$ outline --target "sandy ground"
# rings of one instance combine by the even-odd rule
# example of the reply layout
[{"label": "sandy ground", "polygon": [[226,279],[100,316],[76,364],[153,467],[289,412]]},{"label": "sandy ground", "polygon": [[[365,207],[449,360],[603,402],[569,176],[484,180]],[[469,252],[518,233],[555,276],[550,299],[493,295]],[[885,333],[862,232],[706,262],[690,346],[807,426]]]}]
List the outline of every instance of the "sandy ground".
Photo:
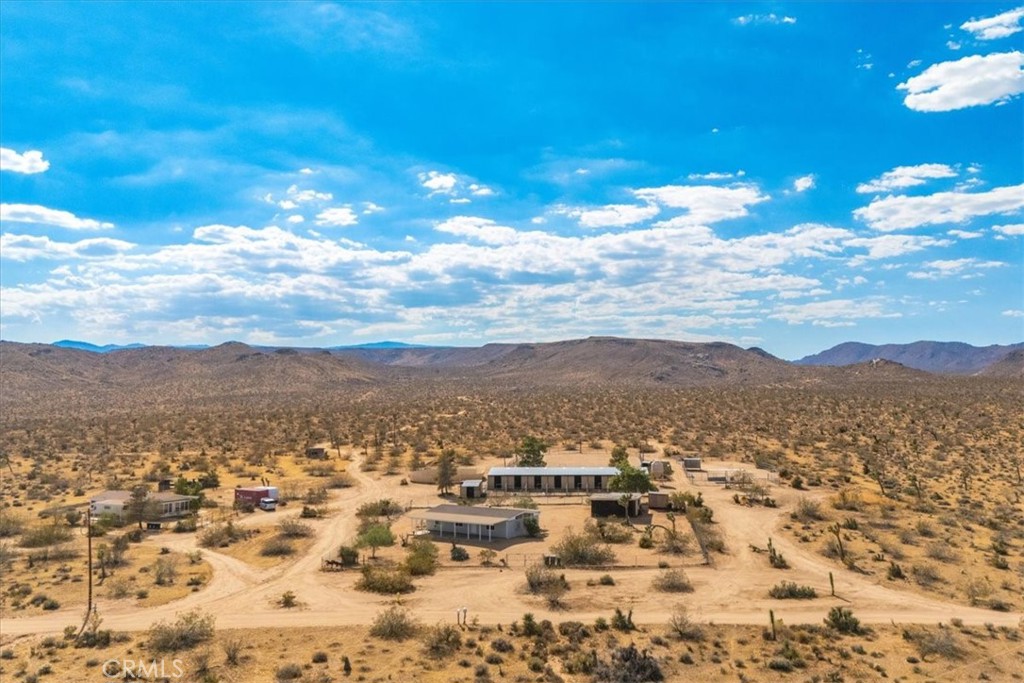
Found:
[{"label": "sandy ground", "polygon": [[[726,624],[766,624],[769,608],[786,623],[820,623],[832,605],[846,605],[864,623],[910,623],[933,624],[958,618],[967,624],[1021,625],[1023,615],[967,607],[892,588],[881,579],[842,569],[792,540],[781,529],[799,496],[791,489],[773,488],[779,509],[753,508],[733,504],[731,492],[715,485],[690,486],[678,472],[675,487],[700,489],[726,539],[729,554],[716,556],[714,567],[687,567],[696,590],[678,599],[649,589],[657,567],[612,569],[617,585],[586,587],[586,581],[606,572],[595,570],[565,570],[572,589],[566,599],[567,609],[552,613],[539,598],[525,594],[522,568],[481,567],[473,560],[465,567],[443,567],[433,576],[417,579],[417,591],[400,599],[424,623],[453,620],[455,608],[465,607],[484,624],[508,624],[530,611],[539,618],[589,620],[608,615],[616,607],[633,610],[637,623],[664,623],[679,602],[688,605],[691,615],[702,621]],[[216,616],[217,628],[236,629],[369,624],[380,610],[395,599],[354,590],[358,572],[327,573],[320,571],[321,558],[334,557],[340,544],[352,542],[358,520],[348,512],[365,502],[385,497],[417,505],[438,503],[434,487],[423,485],[398,486],[400,478],[360,472],[357,460],[347,469],[358,485],[333,494],[330,517],[315,523],[318,535],[310,548],[298,558],[275,567],[258,568],[220,552],[203,549],[204,559],[213,567],[213,577],[203,590],[168,604],[145,609],[100,598],[99,607],[104,627],[120,631],[139,631],[183,611],[198,607]],[[58,633],[82,617],[78,610],[61,610],[36,616],[4,618],[0,630],[5,639],[29,634]],[[820,595],[829,595],[829,572],[834,573],[837,595],[809,601],[770,600],[767,589],[783,580],[814,586]],[[764,554],[752,552],[750,545],[764,547],[769,536],[791,565],[789,570],[771,570]],[[195,548],[195,535],[168,534],[146,541],[183,552]],[[272,514],[255,514],[243,517],[240,524],[268,527],[299,512],[299,506]],[[286,590],[296,593],[302,607],[285,611],[275,603]],[[407,533],[411,523],[405,517],[396,522],[396,532]]]}]

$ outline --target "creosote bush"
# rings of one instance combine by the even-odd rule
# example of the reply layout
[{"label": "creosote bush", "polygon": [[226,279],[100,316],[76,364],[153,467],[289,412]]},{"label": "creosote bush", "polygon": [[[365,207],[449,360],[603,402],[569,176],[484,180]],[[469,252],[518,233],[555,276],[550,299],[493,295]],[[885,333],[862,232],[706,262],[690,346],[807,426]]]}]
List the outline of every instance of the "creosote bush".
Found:
[{"label": "creosote bush", "polygon": [[387,640],[403,641],[414,636],[419,628],[417,624],[406,609],[397,606],[393,606],[377,614],[370,629],[370,635]]},{"label": "creosote bush", "polygon": [[552,549],[566,566],[598,566],[612,564],[615,558],[614,551],[592,536],[585,533],[576,533],[570,528],[558,543]]},{"label": "creosote bush", "polygon": [[689,579],[683,571],[678,569],[666,569],[659,574],[652,582],[652,587],[656,590],[663,592],[690,592],[694,590],[692,584]]},{"label": "creosote bush", "polygon": [[150,649],[156,652],[165,652],[185,650],[212,639],[214,632],[215,618],[196,609],[179,616],[174,622],[158,622],[150,628],[147,642]]}]

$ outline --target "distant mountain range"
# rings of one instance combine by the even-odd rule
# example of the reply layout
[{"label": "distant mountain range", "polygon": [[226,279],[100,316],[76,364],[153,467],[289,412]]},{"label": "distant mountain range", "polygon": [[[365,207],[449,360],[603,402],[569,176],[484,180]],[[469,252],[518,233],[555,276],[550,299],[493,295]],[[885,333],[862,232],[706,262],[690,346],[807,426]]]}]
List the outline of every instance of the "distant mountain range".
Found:
[{"label": "distant mountain range", "polygon": [[[658,340],[593,337],[550,343],[493,344],[472,348],[417,347],[390,342],[352,348],[323,349],[255,347],[236,342],[200,349],[148,346],[115,349],[92,345],[0,343],[0,392],[5,412],[34,410],[41,406],[54,410],[132,410],[143,407],[172,409],[201,405],[306,405],[340,393],[355,396],[400,392],[472,391],[478,388],[527,391],[544,388],[563,390],[610,387],[641,391],[695,387],[848,386],[853,383],[879,385],[948,381],[908,364],[979,375],[979,379],[1024,378],[1024,345],[978,349],[965,344],[952,345],[929,343],[892,347],[845,345],[797,364],[782,360],[757,348],[744,349],[727,343],[692,343]],[[977,372],[979,353],[986,352],[994,361]],[[846,362],[845,367],[821,367],[825,364]],[[883,359],[887,353],[908,362]]]},{"label": "distant mountain range", "polygon": [[[1024,343],[978,347],[959,342],[920,341],[906,344],[873,345],[855,342],[846,342],[819,353],[794,361],[800,365],[823,366],[844,366],[879,359],[897,362],[907,367],[938,374],[977,374],[1011,356],[1014,352],[1024,349]],[[1014,360],[1010,358],[1008,366],[1013,366]]]},{"label": "distant mountain range", "polygon": [[[124,345],[108,344],[102,346],[83,341],[69,340],[58,340],[51,345],[63,348],[69,348],[99,353],[108,353],[114,351],[129,349],[144,348],[149,345],[138,343],[133,343]],[[335,350],[362,349],[374,350],[379,349],[397,349],[426,348],[422,346],[395,341],[381,341],[362,344],[328,347]],[[177,346],[173,348],[194,349],[201,349],[210,348],[208,344]],[[257,348],[267,348],[272,349],[278,347],[253,347]]]}]

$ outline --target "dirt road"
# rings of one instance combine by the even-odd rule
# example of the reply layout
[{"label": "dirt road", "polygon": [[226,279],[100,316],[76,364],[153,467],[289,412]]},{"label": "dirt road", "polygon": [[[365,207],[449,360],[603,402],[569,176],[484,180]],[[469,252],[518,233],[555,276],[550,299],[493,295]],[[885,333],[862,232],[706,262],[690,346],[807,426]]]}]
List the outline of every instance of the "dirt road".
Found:
[{"label": "dirt road", "polygon": [[[700,488],[726,538],[730,554],[717,558],[716,566],[687,569],[696,591],[677,598],[650,590],[657,569],[623,569],[614,572],[616,587],[586,587],[586,581],[604,573],[593,570],[566,570],[572,589],[566,599],[567,609],[552,613],[539,598],[523,594],[523,570],[479,567],[445,568],[417,582],[417,591],[400,599],[424,623],[453,620],[456,608],[465,607],[484,623],[509,623],[532,611],[538,618],[588,620],[609,615],[615,607],[633,610],[637,623],[665,623],[677,604],[684,603],[695,618],[718,623],[767,624],[769,608],[786,623],[820,623],[831,605],[849,606],[863,623],[939,623],[957,617],[968,623],[1019,626],[1023,615],[966,607],[889,587],[877,578],[840,568],[794,541],[779,529],[795,500],[781,493],[779,509],[751,508],[732,504],[731,493],[713,485]],[[368,624],[380,609],[396,600],[354,590],[357,572],[326,573],[319,571],[322,558],[335,556],[339,546],[353,540],[357,522],[351,512],[362,503],[384,497],[402,499],[414,495],[430,500],[434,493],[424,488],[405,487],[362,473],[356,460],[348,470],[358,485],[341,491],[333,501],[335,513],[317,524],[320,532],[312,548],[296,561],[270,569],[257,569],[216,551],[203,550],[215,573],[204,590],[159,608],[139,609],[127,601],[99,600],[104,628],[137,632],[187,609],[200,608],[214,615],[220,628],[250,628]],[[31,617],[5,618],[0,626],[3,638],[40,633],[56,633],[82,618],[78,611],[59,611]],[[834,573],[838,598],[821,598],[811,601],[779,601],[767,599],[768,588],[784,579],[816,587],[820,595],[829,595],[828,572]],[[750,545],[764,546],[769,535],[792,567],[785,571],[769,569],[765,555],[751,552]],[[162,536],[151,541],[183,551],[195,548],[193,536]],[[284,591],[294,591],[303,606],[286,611],[274,604]],[[244,524],[267,525],[281,521],[279,515],[250,516]]]}]

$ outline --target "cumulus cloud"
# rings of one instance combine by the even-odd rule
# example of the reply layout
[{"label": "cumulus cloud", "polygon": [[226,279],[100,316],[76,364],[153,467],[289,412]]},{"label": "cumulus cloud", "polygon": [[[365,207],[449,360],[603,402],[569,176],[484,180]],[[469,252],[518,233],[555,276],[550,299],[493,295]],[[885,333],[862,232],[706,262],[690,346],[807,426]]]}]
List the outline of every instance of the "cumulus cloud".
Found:
[{"label": "cumulus cloud", "polygon": [[455,190],[458,180],[456,174],[452,173],[443,173],[431,170],[426,172],[419,173],[418,176],[421,186],[431,191],[429,195],[444,194],[453,194]]},{"label": "cumulus cloud", "polygon": [[1019,7],[995,16],[978,19],[972,19],[961,24],[960,29],[969,32],[978,40],[993,40],[1008,37],[1022,31],[1021,21],[1024,17],[1024,7]]},{"label": "cumulus cloud", "polygon": [[125,241],[108,238],[92,238],[71,242],[56,241],[46,236],[36,236],[5,233],[0,236],[0,258],[22,262],[37,259],[74,259],[105,258],[134,249],[136,245]]},{"label": "cumulus cloud", "polygon": [[900,313],[891,311],[884,300],[878,297],[863,299],[837,299],[817,301],[795,304],[783,304],[767,317],[784,321],[789,324],[802,324],[809,323],[816,326],[829,327],[839,327],[854,326],[859,319],[895,318],[902,317]]},{"label": "cumulus cloud", "polygon": [[42,151],[30,150],[20,153],[12,149],[0,147],[0,171],[7,171],[24,174],[35,174],[47,171],[50,166],[49,161],[44,160]]},{"label": "cumulus cloud", "polygon": [[519,233],[513,228],[498,225],[492,220],[478,217],[462,216],[457,216],[436,225],[434,230],[453,235],[467,237],[488,244],[497,245],[510,244],[518,240]]},{"label": "cumulus cloud", "polygon": [[997,233],[1008,236],[1019,236],[1024,235],[1024,224],[1006,224],[1004,225],[997,225],[992,227],[992,230]]},{"label": "cumulus cloud", "polygon": [[931,179],[951,178],[959,175],[950,165],[935,163],[925,163],[913,166],[899,166],[887,171],[877,178],[858,185],[856,189],[857,193],[875,193],[888,192],[922,185]]},{"label": "cumulus cloud", "polygon": [[113,223],[79,217],[70,212],[37,205],[23,204],[5,204],[0,204],[0,221],[39,224],[48,225],[73,230],[88,230],[109,229],[114,227]]},{"label": "cumulus cloud", "polygon": [[898,195],[875,199],[867,206],[853,211],[853,216],[875,229],[885,232],[936,224],[963,223],[976,217],[997,214],[1013,214],[1024,208],[1024,184],[1013,186],[999,187],[986,192],[943,192],[921,196]]},{"label": "cumulus cloud", "polygon": [[316,215],[316,225],[328,227],[347,227],[358,223],[358,216],[349,205],[344,205],[346,206],[329,208],[322,211]]},{"label": "cumulus cloud", "polygon": [[735,178],[741,178],[745,176],[745,171],[741,169],[736,172],[719,172],[697,173],[692,173],[687,176],[687,180],[694,181],[701,180],[705,181],[728,180]]},{"label": "cumulus cloud", "polygon": [[633,192],[636,197],[650,203],[657,203],[664,207],[675,209],[684,209],[688,213],[665,220],[663,226],[695,225],[715,223],[724,220],[742,217],[749,214],[748,207],[768,200],[770,196],[762,193],[755,184],[741,183],[726,187],[703,185],[670,185],[637,189]]},{"label": "cumulus cloud", "polygon": [[798,178],[794,180],[793,187],[794,191],[799,192],[803,192],[814,188],[816,180],[815,175],[810,174]]},{"label": "cumulus cloud", "polygon": [[932,247],[943,247],[951,245],[953,241],[946,239],[938,239],[930,236],[899,234],[887,234],[870,237],[854,237],[846,240],[842,243],[848,247],[861,248],[866,249],[868,253],[855,256],[851,261],[851,265],[855,266],[869,260],[891,258],[920,251]]},{"label": "cumulus cloud", "polygon": [[658,206],[651,204],[640,205],[622,204],[612,204],[597,208],[589,209],[574,208],[565,210],[566,214],[577,219],[580,226],[588,228],[623,227],[646,221],[658,214],[660,210]]},{"label": "cumulus cloud", "polygon": [[1024,318],[1024,310],[1016,309],[1009,309],[1001,312],[1002,316],[1018,318]]},{"label": "cumulus cloud", "polygon": [[1024,91],[1024,52],[1011,52],[969,56],[959,60],[938,63],[929,67],[923,72],[898,85],[897,89],[907,92],[903,102],[909,109],[925,112],[940,112],[956,110],[974,106],[1003,103]]}]

